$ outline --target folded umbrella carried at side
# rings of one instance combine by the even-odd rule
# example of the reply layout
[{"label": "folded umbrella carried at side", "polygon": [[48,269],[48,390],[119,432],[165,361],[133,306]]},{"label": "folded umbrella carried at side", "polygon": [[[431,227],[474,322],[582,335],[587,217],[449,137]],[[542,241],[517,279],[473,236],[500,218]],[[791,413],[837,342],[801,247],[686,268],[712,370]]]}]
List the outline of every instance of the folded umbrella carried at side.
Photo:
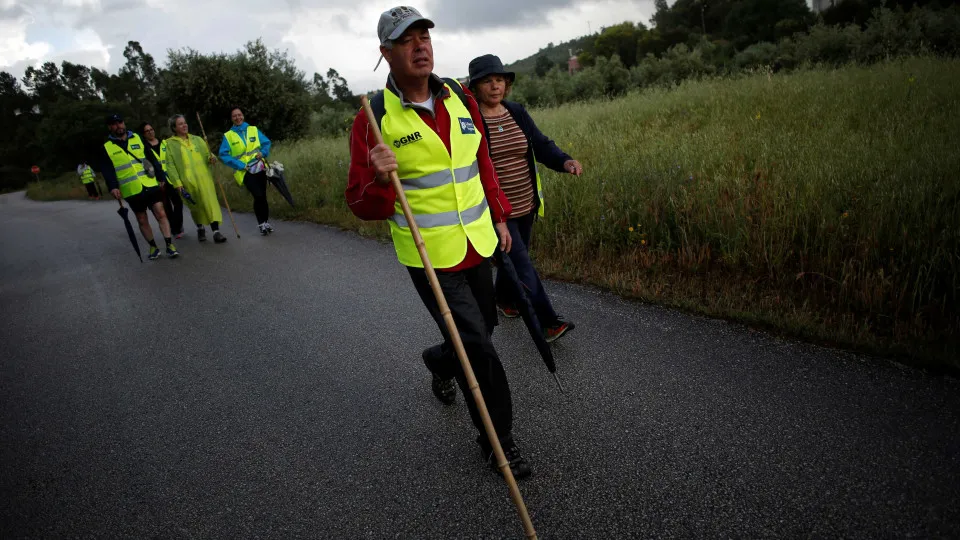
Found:
[{"label": "folded umbrella carried at side", "polygon": [[129,209],[124,206],[122,199],[119,201],[120,207],[117,212],[123,220],[126,231],[131,242],[142,264],[142,255],[136,235],[128,217]]},{"label": "folded umbrella carried at side", "polygon": [[268,163],[264,159],[264,163],[266,167],[266,174],[270,183],[274,185],[274,186],[291,206],[295,206],[294,201],[285,180],[284,169],[282,163],[274,161]]},{"label": "folded umbrella carried at side", "polygon": [[565,392],[557,374],[555,361],[549,344],[544,337],[543,330],[531,301],[510,257],[498,248],[495,252],[495,260],[498,266],[498,272],[503,272],[507,284],[516,301],[516,306],[548,370],[554,377],[560,391]]}]

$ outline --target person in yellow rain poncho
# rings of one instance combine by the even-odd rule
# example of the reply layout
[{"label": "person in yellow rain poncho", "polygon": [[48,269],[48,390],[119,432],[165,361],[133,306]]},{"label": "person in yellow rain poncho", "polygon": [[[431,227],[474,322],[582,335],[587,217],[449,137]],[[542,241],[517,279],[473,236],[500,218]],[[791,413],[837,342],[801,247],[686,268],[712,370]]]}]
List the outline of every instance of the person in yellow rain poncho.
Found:
[{"label": "person in yellow rain poncho", "polygon": [[209,167],[217,160],[211,153],[207,144],[202,138],[188,133],[188,125],[183,115],[178,114],[170,118],[169,126],[174,135],[167,140],[167,174],[171,183],[178,188],[182,185],[196,203],[188,206],[193,220],[197,226],[198,241],[206,241],[205,225],[209,225],[213,233],[214,243],[225,243],[227,238],[218,230],[223,215],[216,195],[214,180]]}]

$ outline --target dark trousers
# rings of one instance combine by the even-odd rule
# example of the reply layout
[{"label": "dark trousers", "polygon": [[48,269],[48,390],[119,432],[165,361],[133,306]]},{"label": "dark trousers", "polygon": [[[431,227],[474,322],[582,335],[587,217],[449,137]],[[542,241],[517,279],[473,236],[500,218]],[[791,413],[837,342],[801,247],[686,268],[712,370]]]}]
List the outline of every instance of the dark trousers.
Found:
[{"label": "dark trousers", "polygon": [[[437,272],[437,277],[453,317],[485,402],[501,443],[508,446],[512,443],[512,403],[509,385],[502,365],[491,340],[493,329],[497,322],[491,267],[485,262],[473,268],[456,272]],[[490,449],[483,424],[459,361],[449,337],[446,326],[424,269],[407,267],[420,298],[436,322],[444,339],[443,343],[430,348],[425,358],[428,369],[443,379],[455,377],[465,398],[471,419],[479,434],[478,441],[485,450]]]},{"label": "dark trousers", "polygon": [[84,184],[86,188],[89,197],[93,198],[98,196],[97,186],[96,186],[95,182],[92,182]]},{"label": "dark trousers", "polygon": [[[554,310],[537,272],[530,258],[528,248],[536,213],[532,212],[524,216],[508,219],[507,224],[512,240],[512,246],[509,256],[535,309],[538,319],[543,327],[549,327],[556,323],[558,316]],[[517,301],[506,282],[507,277],[498,271],[496,282],[496,294],[497,300],[502,305],[513,306]]]},{"label": "dark trousers", "polygon": [[268,180],[266,175],[266,171],[262,171],[255,174],[246,173],[244,177],[244,185],[254,198],[254,211],[259,225],[269,220],[269,207],[266,194]]},{"label": "dark trousers", "polygon": [[177,189],[167,183],[163,189],[164,194],[162,198],[164,208],[170,224],[172,234],[175,235],[183,231],[183,202]]}]

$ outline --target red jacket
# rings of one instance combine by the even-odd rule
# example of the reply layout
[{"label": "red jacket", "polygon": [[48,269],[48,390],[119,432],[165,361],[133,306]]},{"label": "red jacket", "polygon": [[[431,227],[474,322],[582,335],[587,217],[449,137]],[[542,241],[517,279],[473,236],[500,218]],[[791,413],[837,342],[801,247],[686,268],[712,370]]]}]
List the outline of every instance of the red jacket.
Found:
[{"label": "red jacket", "polygon": [[[365,114],[362,109],[355,117],[350,138],[350,148],[351,158],[348,175],[348,183],[345,193],[347,203],[354,215],[363,220],[384,220],[394,215],[396,195],[391,184],[382,185],[375,182],[375,172],[369,159],[369,152],[376,144]],[[511,207],[499,184],[482,130],[478,129],[481,139],[477,154],[480,177],[494,223],[505,223],[511,213]],[[426,110],[416,109],[423,122],[436,132],[450,153],[450,117],[444,103],[446,99],[459,99],[443,87],[443,81],[432,74],[430,82],[431,93],[436,96],[433,116]],[[442,270],[453,271],[466,269],[481,263],[485,260],[468,241],[467,253],[463,261],[454,267]],[[466,105],[476,126],[483,126],[483,120],[476,101],[470,91],[463,89],[467,99]],[[404,106],[410,105],[395,87],[391,77],[387,83],[388,89],[399,95]]]}]

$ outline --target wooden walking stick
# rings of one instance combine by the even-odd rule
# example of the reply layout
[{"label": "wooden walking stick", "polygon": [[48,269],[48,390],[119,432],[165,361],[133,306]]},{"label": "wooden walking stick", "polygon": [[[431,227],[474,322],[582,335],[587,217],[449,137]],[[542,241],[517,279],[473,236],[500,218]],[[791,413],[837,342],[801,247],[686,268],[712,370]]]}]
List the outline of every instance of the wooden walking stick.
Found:
[{"label": "wooden walking stick", "polygon": [[[219,169],[215,166],[216,183],[219,185],[226,208],[237,237],[239,240],[240,236],[231,211],[227,198],[225,190],[220,180]],[[198,111],[196,113],[197,117],[205,143],[208,144],[204,128]]]},{"label": "wooden walking stick", "polygon": [[[508,486],[511,498],[522,521],[526,537],[536,539],[537,535],[516,482],[503,451],[471,365],[466,353],[450,309],[447,303],[430,260],[423,240],[405,195],[397,173],[393,170],[389,176],[393,188],[399,201],[416,245],[428,279],[442,315],[479,413],[482,419],[485,430],[496,457],[498,466]],[[376,119],[366,96],[361,96],[361,102],[377,144],[383,144],[383,139]]]}]

